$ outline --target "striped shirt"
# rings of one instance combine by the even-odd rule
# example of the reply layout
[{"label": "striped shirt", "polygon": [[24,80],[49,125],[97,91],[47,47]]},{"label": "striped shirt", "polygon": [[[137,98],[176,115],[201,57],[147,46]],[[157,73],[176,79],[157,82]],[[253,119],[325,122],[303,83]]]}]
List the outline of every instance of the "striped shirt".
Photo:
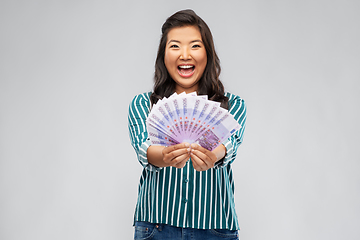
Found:
[{"label": "striped shirt", "polygon": [[230,93],[224,93],[229,99],[229,111],[242,127],[223,143],[227,151],[226,156],[212,168],[206,171],[199,172],[194,169],[190,159],[183,168],[166,167],[162,168],[151,165],[147,160],[147,148],[151,145],[146,128],[146,119],[150,111],[151,104],[150,99],[151,92],[136,95],[129,106],[128,124],[131,143],[135,150],[139,162],[144,168],[140,180],[138,192],[138,197],[134,217],[134,221],[144,221],[154,223],[159,223],[172,225],[178,227],[204,229],[220,229],[239,230],[239,225],[235,209],[234,194],[234,181],[231,164],[236,157],[237,150],[243,139],[243,132],[245,128],[246,114],[246,106],[243,99]]}]

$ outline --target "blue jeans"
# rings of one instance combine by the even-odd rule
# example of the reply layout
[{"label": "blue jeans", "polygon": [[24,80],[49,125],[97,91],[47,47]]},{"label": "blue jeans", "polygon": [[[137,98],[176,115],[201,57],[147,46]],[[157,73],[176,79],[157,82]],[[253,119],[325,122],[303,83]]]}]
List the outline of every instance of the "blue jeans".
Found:
[{"label": "blue jeans", "polygon": [[134,240],[167,240],[165,239],[173,240],[209,240],[217,240],[222,239],[235,240],[239,240],[238,231],[234,230],[235,231],[224,229],[211,229],[207,230],[190,228],[183,228],[175,227],[170,225],[162,224],[156,224],[145,222],[135,222],[135,233]]}]

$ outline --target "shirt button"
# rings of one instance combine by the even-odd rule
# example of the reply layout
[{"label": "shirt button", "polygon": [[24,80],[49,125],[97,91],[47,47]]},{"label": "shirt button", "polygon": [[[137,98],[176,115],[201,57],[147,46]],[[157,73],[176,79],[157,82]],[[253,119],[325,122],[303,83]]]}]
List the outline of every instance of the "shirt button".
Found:
[{"label": "shirt button", "polygon": [[187,183],[188,183],[189,180],[188,179],[184,179],[184,182]]},{"label": "shirt button", "polygon": [[184,199],[184,202],[187,203],[189,201],[186,199]]}]

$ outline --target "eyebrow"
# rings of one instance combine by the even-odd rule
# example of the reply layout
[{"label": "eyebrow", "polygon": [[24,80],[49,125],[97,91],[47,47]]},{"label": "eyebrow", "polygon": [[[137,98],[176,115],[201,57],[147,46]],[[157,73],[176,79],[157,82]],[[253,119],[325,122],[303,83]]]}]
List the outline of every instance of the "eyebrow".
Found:
[{"label": "eyebrow", "polygon": [[[176,40],[171,40],[167,43],[170,44],[172,42],[180,43],[180,41]],[[189,43],[192,43],[197,42],[204,43],[200,40],[194,40]]]}]

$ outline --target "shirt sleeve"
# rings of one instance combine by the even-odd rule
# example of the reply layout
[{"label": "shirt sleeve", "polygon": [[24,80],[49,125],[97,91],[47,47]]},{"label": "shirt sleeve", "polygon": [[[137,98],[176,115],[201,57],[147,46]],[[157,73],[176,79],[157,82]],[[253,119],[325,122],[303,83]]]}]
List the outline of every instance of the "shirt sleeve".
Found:
[{"label": "shirt sleeve", "polygon": [[226,150],[226,154],[224,158],[216,163],[214,167],[215,169],[224,167],[229,164],[232,163],[235,159],[237,154],[237,150],[243,140],[243,134],[245,129],[246,117],[246,106],[244,100],[242,99],[238,96],[232,94],[228,94],[229,100],[229,112],[233,115],[235,120],[240,124],[241,128],[225,141],[222,144],[225,146]]},{"label": "shirt sleeve", "polygon": [[129,137],[132,145],[137,155],[138,160],[142,166],[148,170],[153,171],[159,171],[161,168],[155,166],[149,163],[147,157],[147,150],[151,143],[148,137],[148,134],[146,126],[146,119],[149,113],[150,109],[150,104],[149,93],[144,93],[134,97],[129,106],[128,121]]}]

